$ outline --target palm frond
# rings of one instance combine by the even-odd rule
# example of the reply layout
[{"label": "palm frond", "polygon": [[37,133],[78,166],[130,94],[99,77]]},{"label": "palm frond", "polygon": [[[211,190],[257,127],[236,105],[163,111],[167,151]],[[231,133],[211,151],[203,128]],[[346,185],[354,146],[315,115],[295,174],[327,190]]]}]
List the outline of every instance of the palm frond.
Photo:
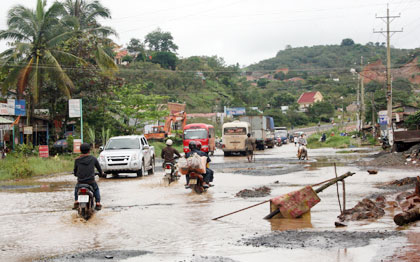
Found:
[{"label": "palm frond", "polygon": [[22,41],[30,41],[30,39],[25,35],[16,30],[1,30],[0,33],[0,40],[5,40]]},{"label": "palm frond", "polygon": [[59,82],[59,86],[67,97],[71,97],[70,93],[70,89],[71,90],[75,88],[73,83],[71,80],[64,71],[56,59],[51,53],[50,51],[46,51],[45,54],[45,62],[50,66],[49,71],[51,72],[47,73],[52,77],[56,78]]},{"label": "palm frond", "polygon": [[20,94],[23,94],[23,92],[28,83],[29,76],[32,70],[32,66],[34,61],[34,57],[32,57],[29,61],[27,65],[23,68],[22,69],[19,76],[18,81],[17,87]]},{"label": "palm frond", "polygon": [[39,94],[40,80],[40,74],[39,61],[39,57],[36,57],[35,69],[33,74],[32,83],[32,94],[35,105],[36,104],[38,103]]},{"label": "palm frond", "polygon": [[5,78],[3,82],[2,93],[5,96],[9,88],[16,88],[16,84],[21,70],[23,68],[19,67],[9,67],[10,71],[9,71],[7,76],[6,79]]},{"label": "palm frond", "polygon": [[113,60],[98,44],[95,52],[95,56],[96,62],[99,67],[103,72],[105,74],[109,76],[113,76],[117,71],[118,73],[118,67]]}]

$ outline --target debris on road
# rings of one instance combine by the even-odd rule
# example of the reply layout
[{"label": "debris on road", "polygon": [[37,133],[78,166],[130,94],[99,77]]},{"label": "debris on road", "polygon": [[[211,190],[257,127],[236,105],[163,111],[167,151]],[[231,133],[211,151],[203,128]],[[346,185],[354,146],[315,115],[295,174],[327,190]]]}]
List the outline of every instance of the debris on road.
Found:
[{"label": "debris on road", "polygon": [[261,187],[252,189],[245,189],[238,192],[235,196],[238,197],[246,198],[259,197],[264,197],[270,195],[271,191],[271,188],[264,186]]},{"label": "debris on road", "polygon": [[370,169],[372,170],[368,170],[366,171],[370,174],[376,174],[379,172],[376,170],[374,170]]},{"label": "debris on road", "polygon": [[366,198],[356,204],[356,206],[350,209],[344,210],[342,214],[338,216],[338,217],[341,222],[346,221],[354,221],[368,219],[376,219],[384,216],[385,212],[383,208],[385,207],[385,199],[382,195],[373,201]]},{"label": "debris on road", "polygon": [[406,201],[400,203],[401,208],[402,206],[403,212],[398,214],[394,216],[394,221],[397,225],[401,226],[414,221],[420,220],[420,178],[419,175],[416,179],[416,183],[415,190],[414,194],[412,194],[406,197]]}]

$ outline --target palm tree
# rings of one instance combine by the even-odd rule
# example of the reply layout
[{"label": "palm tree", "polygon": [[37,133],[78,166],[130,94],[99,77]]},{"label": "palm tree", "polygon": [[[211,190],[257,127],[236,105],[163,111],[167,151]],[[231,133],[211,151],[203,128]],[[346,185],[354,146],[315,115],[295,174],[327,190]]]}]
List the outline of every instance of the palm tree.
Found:
[{"label": "palm tree", "polygon": [[29,95],[30,99],[35,103],[38,103],[40,87],[47,78],[55,82],[65,95],[70,97],[70,90],[75,87],[72,82],[63,69],[59,61],[58,57],[64,58],[77,59],[74,55],[61,51],[57,49],[57,42],[66,37],[67,33],[60,22],[60,18],[66,13],[62,4],[55,2],[50,8],[46,9],[46,0],[37,0],[37,6],[35,11],[20,5],[16,6],[9,10],[7,20],[8,30],[0,30],[0,40],[10,40],[9,45],[12,47],[0,54],[0,60],[2,60],[2,70],[8,74],[3,83],[3,94],[9,89],[17,86],[18,96],[22,96],[24,92]]},{"label": "palm tree", "polygon": [[103,26],[98,22],[98,18],[109,19],[111,18],[111,14],[109,9],[105,7],[97,0],[93,1],[79,0],[65,0],[63,4],[68,16],[67,19],[68,24],[72,26],[75,30],[79,31],[83,31],[106,37],[110,35],[116,35],[116,33],[113,29],[109,27]]}]

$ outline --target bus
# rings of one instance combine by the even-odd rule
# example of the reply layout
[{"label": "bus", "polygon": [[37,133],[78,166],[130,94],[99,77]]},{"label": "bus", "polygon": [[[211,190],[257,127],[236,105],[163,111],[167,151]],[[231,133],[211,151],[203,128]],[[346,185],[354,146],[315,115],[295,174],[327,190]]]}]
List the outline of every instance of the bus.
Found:
[{"label": "bus", "polygon": [[195,123],[193,124],[189,124],[184,127],[183,132],[183,150],[186,154],[190,151],[189,146],[190,141],[199,141],[202,145],[201,151],[208,153],[213,156],[215,149],[215,131],[213,126],[208,124],[200,123]]},{"label": "bus", "polygon": [[223,124],[222,143],[222,150],[224,151],[224,155],[227,156],[231,155],[233,153],[240,153],[245,155],[246,151],[245,146],[245,141],[247,137],[247,134],[251,132],[251,125],[249,122],[239,121],[232,122]]}]

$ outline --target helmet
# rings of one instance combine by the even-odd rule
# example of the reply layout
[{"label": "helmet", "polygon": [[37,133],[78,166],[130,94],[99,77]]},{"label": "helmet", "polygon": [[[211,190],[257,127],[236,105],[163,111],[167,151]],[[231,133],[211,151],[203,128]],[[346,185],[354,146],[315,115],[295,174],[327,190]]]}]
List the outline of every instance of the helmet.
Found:
[{"label": "helmet", "polygon": [[196,145],[197,149],[201,150],[202,145],[201,142],[197,141],[196,140]]},{"label": "helmet", "polygon": [[166,141],[166,145],[171,146],[173,143],[174,142],[170,139],[169,139]]},{"label": "helmet", "polygon": [[90,144],[86,143],[83,143],[80,147],[81,153],[86,154],[90,151],[90,146],[91,148]]},{"label": "helmet", "polygon": [[189,149],[192,150],[198,148],[196,146],[196,142],[194,141],[190,141],[189,144]]}]

